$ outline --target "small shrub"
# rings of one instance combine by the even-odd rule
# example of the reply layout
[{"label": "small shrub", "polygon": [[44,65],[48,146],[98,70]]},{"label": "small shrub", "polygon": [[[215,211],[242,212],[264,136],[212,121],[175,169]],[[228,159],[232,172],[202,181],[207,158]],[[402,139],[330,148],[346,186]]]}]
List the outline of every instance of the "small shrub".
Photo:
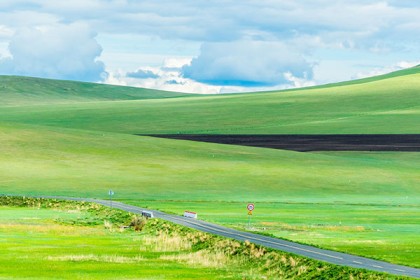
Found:
[{"label": "small shrub", "polygon": [[104,220],[104,227],[109,230],[112,231],[113,226],[111,222],[106,220]]},{"label": "small shrub", "polygon": [[147,219],[143,217],[135,216],[133,216],[130,225],[130,227],[134,227],[135,231],[142,231],[147,222]]}]

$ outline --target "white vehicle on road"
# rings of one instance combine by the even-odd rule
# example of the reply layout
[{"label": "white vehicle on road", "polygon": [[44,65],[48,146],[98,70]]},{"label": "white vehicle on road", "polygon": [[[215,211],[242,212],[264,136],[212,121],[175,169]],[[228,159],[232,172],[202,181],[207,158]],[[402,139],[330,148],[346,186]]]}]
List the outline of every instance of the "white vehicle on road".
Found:
[{"label": "white vehicle on road", "polygon": [[185,217],[197,219],[197,213],[195,212],[188,211],[184,211],[184,215],[183,216]]}]

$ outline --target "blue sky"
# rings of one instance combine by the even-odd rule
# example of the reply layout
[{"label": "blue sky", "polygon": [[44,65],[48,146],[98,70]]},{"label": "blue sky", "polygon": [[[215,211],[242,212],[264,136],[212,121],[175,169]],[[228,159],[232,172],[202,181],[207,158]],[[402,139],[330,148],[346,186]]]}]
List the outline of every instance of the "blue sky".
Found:
[{"label": "blue sky", "polygon": [[172,1],[166,0],[83,0],[61,1],[35,0],[1,0],[0,5],[0,74],[19,75],[88,81],[200,93],[213,93],[279,89],[328,83],[379,74],[420,64],[420,5],[418,1],[398,0],[379,1],[373,0],[321,0],[317,1],[301,0],[221,0],[217,1],[191,0]]}]

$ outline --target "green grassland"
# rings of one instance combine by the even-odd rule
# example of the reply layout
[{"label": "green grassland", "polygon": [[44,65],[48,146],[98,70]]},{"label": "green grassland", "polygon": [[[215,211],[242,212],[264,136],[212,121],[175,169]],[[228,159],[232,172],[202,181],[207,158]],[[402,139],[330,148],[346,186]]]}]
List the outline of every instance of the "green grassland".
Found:
[{"label": "green grassland", "polygon": [[13,106],[51,104],[55,104],[103,101],[134,100],[164,98],[185,97],[189,96],[189,94],[162,91],[149,89],[128,87],[69,81],[54,80],[15,76],[0,76],[0,86],[1,106]]},{"label": "green grassland", "polygon": [[[129,279],[220,279],[234,278],[239,279],[241,274],[235,266],[231,268],[225,267],[218,263],[209,265],[204,262],[198,262],[193,265],[188,264],[186,256],[194,254],[188,247],[170,245],[162,242],[163,238],[156,237],[151,234],[141,234],[131,231],[122,232],[105,230],[102,226],[89,226],[65,225],[55,222],[55,220],[67,221],[80,219],[81,213],[71,214],[57,210],[35,209],[23,209],[8,207],[0,207],[0,237],[3,242],[0,251],[0,278],[5,279]],[[168,243],[175,240],[167,238]]]},{"label": "green grassland", "polygon": [[353,203],[302,203],[280,202],[275,203],[259,202],[255,203],[256,207],[251,218],[251,228],[248,227],[248,220],[245,202],[153,201],[138,201],[128,200],[125,202],[140,205],[148,205],[155,208],[168,209],[175,213],[180,214],[185,210],[195,210],[200,214],[199,218],[242,230],[248,230],[268,234],[303,243],[330,249],[417,267],[420,267],[420,257],[418,241],[420,214],[419,205],[406,205],[374,204],[368,205]]},{"label": "green grassland", "polygon": [[265,249],[247,242],[242,243],[183,228],[169,223],[154,219],[148,221],[140,232],[120,227],[129,224],[133,217],[124,212],[89,203],[62,202],[54,200],[11,198],[13,197],[0,197],[0,239],[2,243],[0,250],[0,278],[27,279],[49,279],[53,278],[68,279],[228,279],[252,279],[281,278],[310,279],[332,276],[337,279],[405,279],[380,273],[342,267],[323,263],[288,254]]},{"label": "green grassland", "polygon": [[221,279],[227,276],[240,275],[240,271],[234,267],[230,269],[219,264],[214,266],[198,262],[192,266],[181,258],[193,252],[186,244],[171,245],[166,243],[173,241],[182,241],[165,235],[156,236],[152,231],[142,234],[129,230],[121,230],[117,227],[105,229],[103,220],[96,221],[103,225],[82,226],[77,223],[88,218],[95,222],[94,214],[76,209],[49,209],[21,208],[0,206],[0,233],[2,244],[0,251],[0,278],[29,279],[126,279],[130,278],[141,279]]},{"label": "green grassland", "polygon": [[256,209],[252,218],[254,230],[302,242],[408,265],[420,267],[420,245],[416,238],[420,233],[420,157],[419,153],[306,153],[142,137],[130,135],[137,133],[371,133],[420,133],[420,68],[418,67],[375,78],[298,90],[216,96],[196,96],[165,92],[82,83],[15,77],[0,77],[0,193],[38,195],[65,195],[81,197],[105,197],[109,189],[116,191],[115,199],[181,214],[185,210],[197,210],[200,218],[243,229],[247,221],[245,206],[247,202],[256,202]]},{"label": "green grassland", "polygon": [[[26,102],[26,95],[20,94],[14,102],[15,106],[3,107],[0,112],[0,121],[4,121],[92,130],[119,132],[134,134],[139,133],[248,133],[268,134],[273,133],[288,134],[297,133],[332,134],[351,133],[355,134],[374,133],[419,133],[420,105],[420,67],[416,67],[385,79],[371,79],[325,87],[319,87],[288,91],[251,94],[238,94],[181,98],[172,98],[137,100],[126,100],[124,93],[119,101],[98,101],[58,104],[16,106]],[[114,88],[110,88],[115,98]]]},{"label": "green grassland", "polygon": [[417,241],[420,212],[419,207],[420,155],[416,153],[339,153],[327,154],[307,153],[170,140],[120,134],[53,128],[1,125],[0,130],[0,185],[3,193],[39,195],[43,194],[85,197],[105,197],[109,188],[116,192],[115,198],[129,203],[181,214],[185,210],[196,210],[201,218],[235,227],[243,227],[247,220],[245,206],[248,201],[255,202],[254,226],[257,230],[298,241],[414,266],[420,266],[419,245]]}]

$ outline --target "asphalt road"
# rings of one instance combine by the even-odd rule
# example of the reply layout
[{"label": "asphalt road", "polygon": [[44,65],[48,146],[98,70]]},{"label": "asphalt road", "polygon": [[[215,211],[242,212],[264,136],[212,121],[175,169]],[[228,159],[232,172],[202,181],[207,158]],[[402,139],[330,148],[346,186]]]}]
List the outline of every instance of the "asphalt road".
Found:
[{"label": "asphalt road", "polygon": [[[420,269],[399,265],[389,263],[343,253],[321,249],[284,240],[232,229],[203,221],[165,213],[160,211],[156,211],[113,201],[111,207],[134,213],[140,213],[144,210],[153,212],[154,217],[158,218],[201,231],[241,241],[247,240],[253,243],[270,248],[292,253],[313,259],[339,265],[365,269],[399,275],[408,276],[416,278],[420,278]],[[79,198],[61,197],[43,196],[43,198],[52,198],[79,201],[86,201],[93,202],[110,207],[110,201],[97,199]]]},{"label": "asphalt road", "polygon": [[148,136],[172,139],[206,142],[258,147],[291,150],[303,152],[320,151],[381,151],[420,152],[420,134],[363,134],[321,135],[264,135],[218,134],[157,134],[153,135],[142,135]]}]

